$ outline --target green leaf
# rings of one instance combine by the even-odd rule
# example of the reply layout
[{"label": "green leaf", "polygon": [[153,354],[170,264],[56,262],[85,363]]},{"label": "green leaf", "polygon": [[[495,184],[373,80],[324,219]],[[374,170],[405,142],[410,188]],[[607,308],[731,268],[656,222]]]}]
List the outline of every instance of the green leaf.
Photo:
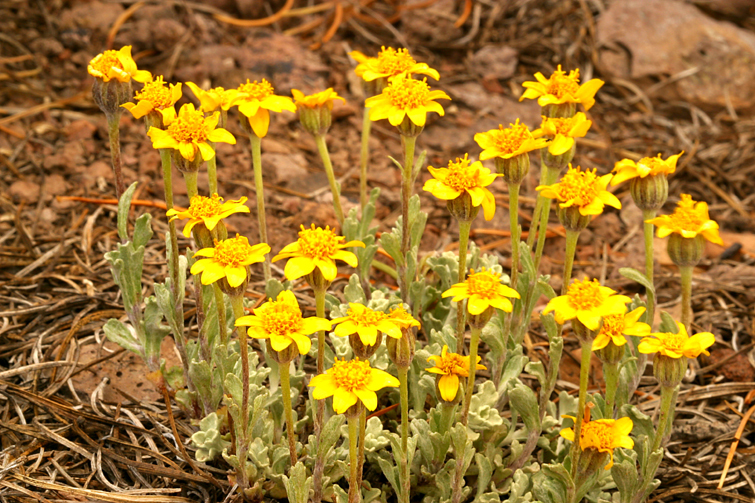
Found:
[{"label": "green leaf", "polygon": [[533,389],[517,381],[515,384],[509,386],[508,393],[511,407],[521,416],[528,431],[540,431],[541,426],[539,412],[538,400]]},{"label": "green leaf", "polygon": [[636,282],[640,284],[646,288],[646,289],[654,294],[655,293],[655,289],[653,284],[646,275],[639,271],[632,268],[627,267],[619,269],[619,273],[626,278]]},{"label": "green leaf", "polygon": [[477,483],[477,490],[476,497],[479,498],[489,486],[492,475],[493,467],[489,459],[481,453],[477,453],[475,456],[475,461],[478,467],[479,471]]},{"label": "green leaf", "polygon": [[133,247],[138,250],[141,247],[145,247],[151,238],[153,234],[151,226],[151,214],[146,213],[137,218],[134,229]]},{"label": "green leaf", "polygon": [[671,333],[675,334],[678,333],[679,329],[677,322],[674,319],[669,313],[665,311],[661,311],[660,314],[661,319],[661,323],[659,328],[660,332]]},{"label": "green leaf", "polygon": [[138,182],[133,182],[125,192],[121,196],[118,206],[117,226],[120,239],[124,242],[128,240],[127,226],[128,220],[128,216],[130,212],[132,198]]},{"label": "green leaf", "polygon": [[365,293],[360,283],[359,278],[356,274],[352,274],[349,280],[348,284],[344,289],[344,297],[348,303],[353,303],[366,304],[367,301]]},{"label": "green leaf", "polygon": [[144,352],[143,348],[139,342],[135,340],[132,334],[124,324],[118,320],[114,319],[110,319],[103,327],[106,336],[109,340],[130,351],[144,358]]},{"label": "green leaf", "polygon": [[623,449],[616,449],[614,454],[615,460],[613,467],[611,469],[611,473],[613,480],[616,485],[619,492],[620,503],[630,503],[632,499],[635,495],[638,489],[638,476],[636,462],[630,457],[623,453]]},{"label": "green leaf", "polygon": [[324,458],[327,454],[335,445],[340,435],[340,429],[345,421],[345,417],[341,413],[333,416],[326,422],[321,431],[317,453],[320,456]]},{"label": "green leaf", "polygon": [[289,470],[289,477],[283,476],[289,503],[307,503],[312,482],[312,477],[306,477],[306,469],[303,463],[300,461]]}]

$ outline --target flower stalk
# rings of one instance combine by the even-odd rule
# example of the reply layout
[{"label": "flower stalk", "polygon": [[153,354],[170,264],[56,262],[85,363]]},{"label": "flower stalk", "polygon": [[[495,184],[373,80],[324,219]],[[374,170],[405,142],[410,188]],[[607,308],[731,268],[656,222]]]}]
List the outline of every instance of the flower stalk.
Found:
[{"label": "flower stalk", "polygon": [[[656,210],[643,210],[643,222],[645,253],[645,275],[650,283],[654,285],[654,239],[653,235],[654,225],[648,222],[656,217]],[[655,301],[655,293],[651,290],[646,290],[647,300],[647,316],[648,324],[652,327],[654,323]]]},{"label": "flower stalk", "polygon": [[358,481],[358,435],[359,419],[361,406],[361,402],[357,402],[356,406],[352,406],[357,410],[347,412],[349,439],[350,473],[349,482],[348,503],[359,503],[361,496]]},{"label": "flower stalk", "polygon": [[581,431],[583,424],[589,376],[589,372],[592,353],[592,340],[583,340],[581,348],[580,377],[580,383],[578,401],[577,415],[574,427],[574,438],[577,439],[572,445],[571,453],[572,465],[572,477],[576,476],[577,468],[579,464],[579,457],[581,452],[579,444],[579,440],[581,437]]},{"label": "flower stalk", "polygon": [[[240,434],[237,438],[236,452],[240,465],[238,472],[240,479],[238,483],[242,491],[248,487],[249,483],[246,472],[245,466],[249,443],[248,437],[249,388],[249,359],[247,337],[247,331],[242,327],[237,329],[241,358],[242,376],[241,380],[242,384],[241,420],[242,424],[238,430]],[[236,321],[244,316],[243,293],[230,295],[230,299]]]},{"label": "flower stalk", "polygon": [[579,236],[579,231],[566,230],[566,251],[564,263],[564,268],[562,290],[561,294],[566,295],[571,278],[577,243]]},{"label": "flower stalk", "polygon": [[651,452],[653,452],[662,447],[664,438],[669,422],[669,418],[673,417],[675,408],[676,387],[666,386],[661,386],[661,393],[660,414],[659,421]]},{"label": "flower stalk", "polygon": [[692,280],[693,274],[693,266],[680,266],[681,288],[681,301],[682,307],[681,318],[681,322],[686,328],[688,333],[691,333],[691,326],[693,319],[693,315],[691,303]]},{"label": "flower stalk", "polygon": [[[257,136],[254,132],[250,132],[249,135],[251,145],[254,176],[255,189],[257,205],[257,212],[260,240],[260,242],[267,243],[267,229],[265,208],[263,179],[262,174],[261,149],[261,137]],[[270,258],[266,257],[263,267],[264,278],[266,284],[271,278],[271,265]]]},{"label": "flower stalk", "polygon": [[333,204],[336,217],[340,225],[343,226],[344,218],[341,202],[340,193],[340,189],[336,180],[331,160],[325,138],[323,134],[314,135],[315,141],[325,169],[333,198]]},{"label": "flower stalk", "polygon": [[119,126],[120,112],[113,114],[107,114],[108,131],[110,147],[111,159],[115,180],[116,196],[118,201],[125,190],[125,182],[122,170],[122,159],[119,132]]},{"label": "flower stalk", "polygon": [[[409,207],[409,203],[412,193],[413,171],[414,157],[416,141],[416,136],[401,135],[402,141],[404,146],[405,162],[403,167],[402,178],[401,198],[402,206],[402,229],[401,252],[402,256],[406,257],[410,250]],[[409,282],[406,258],[398,268],[400,293],[403,302],[411,304],[408,294]]]},{"label": "flower stalk", "polygon": [[369,142],[371,130],[371,122],[369,115],[369,107],[364,107],[362,128],[361,137],[360,166],[360,204],[363,215],[368,202],[368,196],[367,183],[369,159]]},{"label": "flower stalk", "polygon": [[[458,220],[459,228],[459,258],[458,283],[464,282],[466,275],[466,263],[468,244],[471,225],[471,221]],[[463,354],[465,339],[466,317],[466,303],[464,300],[457,302],[457,322],[456,333],[457,343],[456,352]]]},{"label": "flower stalk", "polygon": [[509,212],[510,222],[512,255],[511,278],[511,287],[516,289],[518,283],[519,267],[519,254],[520,232],[518,215],[519,211],[519,200],[520,184],[512,183],[508,183],[509,195]]},{"label": "flower stalk", "polygon": [[467,425],[469,411],[474,388],[477,365],[476,366],[479,341],[482,327],[474,324],[471,328],[471,334],[469,360],[470,364],[469,369],[469,377],[467,378],[466,391],[465,391],[463,407],[460,420],[462,424]]},{"label": "flower stalk", "polygon": [[282,362],[279,367],[281,387],[287,432],[289,450],[292,468],[296,464],[297,460],[296,447],[291,399],[290,384],[290,362],[286,363]]}]

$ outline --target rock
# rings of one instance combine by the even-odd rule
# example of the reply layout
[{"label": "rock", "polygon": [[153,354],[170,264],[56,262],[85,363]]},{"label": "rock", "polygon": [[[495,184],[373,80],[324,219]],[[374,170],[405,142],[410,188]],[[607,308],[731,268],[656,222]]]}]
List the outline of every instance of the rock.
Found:
[{"label": "rock", "polygon": [[540,109],[535,99],[520,102],[501,95],[489,92],[478,82],[469,82],[448,87],[447,91],[455,102],[460,102],[483,114],[489,114],[505,126],[514,122],[518,118],[532,129],[538,128],[541,122]]},{"label": "rock", "polygon": [[688,0],[692,3],[705,10],[714,12],[729,16],[746,16],[747,14],[755,12],[755,0]]},{"label": "rock", "polygon": [[19,180],[13,183],[12,183],[8,190],[9,194],[15,199],[21,201],[25,201],[31,203],[38,201],[40,190],[40,186],[32,181],[26,180]]},{"label": "rock", "polygon": [[612,3],[600,17],[597,24],[597,41],[600,46],[599,57],[603,72],[616,77],[638,79],[650,77],[663,78],[696,68],[697,72],[680,79],[667,88],[675,90],[681,99],[702,105],[727,106],[727,100],[735,108],[746,108],[755,105],[755,86],[751,85],[755,77],[755,35],[728,22],[712,20],[692,5],[676,0],[626,0]]},{"label": "rock", "polygon": [[464,34],[463,30],[454,26],[455,21],[461,14],[461,10],[456,8],[457,1],[453,0],[439,0],[433,4],[432,9],[422,9],[408,10],[401,14],[402,24],[402,33],[409,38],[431,43],[439,43],[450,42],[459,38]]},{"label": "rock", "polygon": [[43,165],[45,169],[49,170],[57,168],[72,168],[83,163],[84,161],[83,157],[84,149],[80,142],[68,142],[57,153],[46,156],[43,162]]},{"label": "rock", "polygon": [[92,138],[94,134],[97,130],[97,126],[90,121],[85,119],[79,119],[71,122],[65,129],[66,137],[71,141],[83,140]]},{"label": "rock", "polygon": [[98,180],[103,179],[101,180],[108,181],[113,177],[112,168],[110,163],[103,161],[95,161],[88,167],[86,169],[82,177],[83,183],[88,189],[98,184]]},{"label": "rock", "polygon": [[58,174],[53,174],[46,177],[44,183],[43,189],[46,196],[53,196],[62,195],[66,193],[68,189],[67,183],[62,175]]},{"label": "rock", "polygon": [[310,175],[306,168],[306,160],[303,155],[299,153],[291,155],[266,152],[262,154],[262,162],[263,166],[270,166],[274,168],[276,181],[283,185],[290,185],[293,181],[302,179]]},{"label": "rock", "polygon": [[61,42],[53,38],[40,38],[33,41],[30,46],[33,52],[42,54],[47,57],[53,57],[57,56],[64,51],[64,47]]},{"label": "rock", "polygon": [[469,60],[469,65],[472,70],[484,79],[508,79],[514,75],[518,61],[518,51],[512,47],[506,46],[502,46],[488,45],[476,52]]},{"label": "rock", "polygon": [[105,34],[124,10],[123,6],[119,4],[105,4],[96,0],[88,3],[81,3],[68,10],[63,10],[60,17],[59,24],[59,28],[61,31],[82,29],[100,34]]}]

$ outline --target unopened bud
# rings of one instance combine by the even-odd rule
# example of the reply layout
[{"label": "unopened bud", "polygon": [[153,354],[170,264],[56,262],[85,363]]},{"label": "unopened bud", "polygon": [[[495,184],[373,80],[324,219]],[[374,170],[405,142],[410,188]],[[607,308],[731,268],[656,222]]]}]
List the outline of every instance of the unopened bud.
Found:
[{"label": "unopened bud", "polygon": [[557,211],[558,219],[562,226],[568,231],[579,232],[585,229],[591,221],[592,217],[589,215],[582,215],[580,212],[579,207],[573,206],[563,208],[559,206]]},{"label": "unopened bud", "polygon": [[529,172],[530,168],[530,162],[529,153],[525,153],[506,159],[499,157],[495,157],[495,164],[497,172],[502,175],[503,180],[510,185],[519,185],[525,179]]},{"label": "unopened bud", "polygon": [[130,101],[132,97],[132,93],[131,82],[121,82],[116,79],[112,79],[106,82],[101,78],[95,78],[92,90],[93,99],[98,106],[109,119],[120,116],[123,110],[121,105]]},{"label": "unopened bud", "polygon": [[576,152],[576,142],[574,142],[571,148],[565,153],[558,155],[554,155],[549,152],[548,148],[543,148],[540,150],[542,163],[550,169],[558,171],[559,173],[566,169],[572,161]]},{"label": "unopened bud", "polygon": [[286,365],[295,359],[299,353],[298,348],[296,344],[292,342],[291,344],[281,351],[277,351],[273,349],[271,344],[267,343],[267,355],[271,357],[274,361],[281,365]]},{"label": "unopened bud", "polygon": [[173,163],[178,171],[184,173],[194,173],[198,172],[202,161],[202,158],[199,152],[195,152],[194,158],[191,160],[186,159],[177,149],[172,150]]},{"label": "unopened bud", "polygon": [[568,103],[556,104],[551,104],[541,107],[541,115],[552,118],[569,118],[573,117],[576,113],[576,103],[566,102]]},{"label": "unopened bud", "polygon": [[599,359],[605,364],[610,365],[615,365],[622,361],[625,349],[625,345],[617,346],[613,341],[609,341],[608,345],[603,348],[598,350],[595,352]]},{"label": "unopened bud", "polygon": [[447,208],[450,214],[460,222],[470,222],[475,219],[479,211],[479,206],[474,206],[470,194],[465,191],[461,195],[454,199],[447,201]]},{"label": "unopened bud", "polygon": [[668,197],[668,182],[666,173],[651,175],[644,177],[636,177],[631,179],[630,184],[630,193],[637,207],[645,211],[657,211],[664,205]]},{"label": "unopened bud", "polygon": [[704,238],[702,234],[699,234],[693,238],[686,238],[677,233],[672,233],[668,239],[667,248],[668,254],[673,263],[679,267],[692,267],[698,264],[703,257],[704,245]]},{"label": "unopened bud", "polygon": [[489,306],[486,310],[476,316],[468,312],[467,315],[467,320],[471,328],[476,329],[481,329],[485,327],[485,326],[491,318],[495,311],[495,307]]},{"label": "unopened bud", "polygon": [[681,383],[685,375],[688,366],[687,357],[683,356],[679,358],[672,358],[656,352],[653,362],[653,372],[660,385],[667,388],[673,388]]},{"label": "unopened bud", "polygon": [[416,337],[414,332],[414,328],[410,327],[406,328],[402,328],[402,337],[398,339],[391,337],[387,339],[386,344],[388,352],[390,358],[398,368],[403,368],[408,369],[414,357]]},{"label": "unopened bud", "polygon": [[353,352],[358,358],[366,360],[373,356],[381,344],[383,336],[382,332],[378,331],[376,340],[373,345],[366,345],[361,339],[358,333],[353,333],[349,335],[349,341]]}]

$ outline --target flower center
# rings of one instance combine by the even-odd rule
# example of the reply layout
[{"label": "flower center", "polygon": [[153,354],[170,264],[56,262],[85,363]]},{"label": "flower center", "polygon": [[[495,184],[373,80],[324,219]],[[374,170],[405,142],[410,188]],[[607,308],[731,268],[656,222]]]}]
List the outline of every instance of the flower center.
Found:
[{"label": "flower center", "polygon": [[467,376],[469,372],[463,371],[468,365],[464,358],[459,354],[447,352],[442,358],[437,359],[436,367],[441,370],[444,374],[449,375],[455,374],[461,376]]},{"label": "flower center", "polygon": [[586,279],[582,281],[577,280],[568,287],[567,295],[572,306],[578,310],[591,310],[601,305],[605,300],[605,296],[600,289],[600,283],[596,280],[590,280]]},{"label": "flower center", "polygon": [[500,275],[494,274],[484,270],[483,271],[472,274],[466,279],[467,286],[470,296],[476,294],[484,298],[489,299],[498,295],[498,289],[500,285]]},{"label": "flower center", "polygon": [[397,50],[393,48],[387,48],[383,47],[377,58],[377,68],[378,72],[390,75],[397,75],[408,70],[416,64],[416,60],[410,55],[407,49],[403,48]]},{"label": "flower center", "polygon": [[585,206],[592,202],[598,195],[597,177],[596,170],[589,171],[582,171],[578,168],[569,168],[568,172],[564,175],[562,179],[558,184],[558,199],[561,201],[572,201],[578,206]]},{"label": "flower center", "polygon": [[344,238],[336,236],[335,232],[328,227],[324,229],[320,228],[315,228],[314,223],[310,229],[305,229],[302,225],[298,240],[300,248],[303,254],[309,257],[320,259],[332,257],[338,250],[338,244]]},{"label": "flower center", "polygon": [[622,336],[625,328],[624,315],[611,315],[603,317],[603,324],[601,329],[600,334],[605,335],[612,337],[617,337]]},{"label": "flower center", "polygon": [[142,90],[135,93],[135,98],[140,101],[146,100],[152,103],[154,109],[164,109],[172,105],[172,92],[165,84],[162,76],[158,76],[156,79],[145,84]]},{"label": "flower center", "polygon": [[594,448],[600,450],[607,450],[612,448],[614,435],[610,424],[595,421],[583,423],[580,436],[580,447],[584,450],[588,448]]},{"label": "flower center", "polygon": [[251,82],[248,78],[246,83],[239,86],[238,91],[247,95],[248,95],[248,100],[261,100],[274,94],[274,87],[265,79],[259,82],[257,81]]},{"label": "flower center", "polygon": [[549,118],[548,120],[554,128],[556,132],[556,134],[560,134],[564,136],[569,136],[569,133],[574,126],[575,120],[574,116],[573,118]]},{"label": "flower center", "polygon": [[662,343],[665,348],[671,350],[677,351],[681,351],[688,339],[684,335],[680,334],[666,333],[663,336]]},{"label": "flower center", "polygon": [[281,336],[287,336],[300,330],[302,326],[302,314],[298,307],[284,301],[272,301],[270,307],[266,310],[262,320],[263,328],[269,333]]},{"label": "flower center", "polygon": [[470,168],[469,160],[466,154],[464,158],[457,158],[455,162],[449,161],[448,167],[449,171],[444,181],[444,184],[458,191],[465,191],[471,188],[479,186],[478,174],[478,170]]},{"label": "flower center", "polygon": [[511,124],[507,129],[500,125],[499,130],[493,132],[492,137],[497,149],[505,154],[510,154],[516,152],[526,140],[533,137],[527,126],[523,124],[519,124],[519,118],[515,124]]},{"label": "flower center", "polygon": [[214,194],[211,198],[199,195],[192,196],[190,204],[189,211],[193,218],[213,217],[221,213],[221,206],[224,199],[216,194]]},{"label": "flower center", "polygon": [[665,164],[660,158],[656,157],[645,157],[640,160],[637,164],[642,165],[650,169],[652,173],[660,172],[664,172]]},{"label": "flower center", "polygon": [[107,50],[102,53],[93,59],[90,63],[93,69],[105,75],[107,75],[111,68],[116,68],[120,70],[125,70],[117,56],[118,51],[112,50]]},{"label": "flower center", "polygon": [[203,112],[198,110],[192,111],[184,109],[168,127],[167,131],[175,140],[181,143],[200,143],[206,141],[207,135],[204,124],[204,116]]},{"label": "flower center", "polygon": [[356,390],[361,390],[366,388],[370,381],[371,373],[371,368],[368,361],[361,361],[357,359],[348,361],[342,360],[340,361],[336,359],[332,367],[328,373],[332,375],[337,387],[352,392]]},{"label": "flower center", "polygon": [[566,96],[574,96],[579,89],[579,70],[573,70],[568,75],[562,70],[560,64],[557,69],[553,74],[549,80],[547,86],[547,93],[561,99]]},{"label": "flower center", "polygon": [[381,321],[386,319],[387,315],[383,312],[374,310],[367,308],[363,310],[357,311],[349,307],[347,314],[352,320],[355,323],[360,326],[372,326],[376,325]]},{"label": "flower center", "polygon": [[695,202],[689,194],[682,194],[679,202],[673,214],[669,216],[671,227],[676,229],[685,230],[697,231],[701,225],[705,223],[704,215],[695,210]]},{"label": "flower center", "polygon": [[249,244],[247,238],[242,236],[238,236],[224,240],[219,242],[215,240],[215,250],[214,261],[227,268],[243,267],[243,262],[249,257],[252,248]]},{"label": "flower center", "polygon": [[417,325],[417,321],[413,318],[411,314],[407,312],[403,305],[392,309],[389,315],[390,319],[401,328],[408,328],[413,325]]},{"label": "flower center", "polygon": [[419,108],[425,105],[429,100],[430,89],[424,78],[422,81],[409,78],[394,79],[383,92],[388,96],[393,106],[403,110],[407,110]]}]

